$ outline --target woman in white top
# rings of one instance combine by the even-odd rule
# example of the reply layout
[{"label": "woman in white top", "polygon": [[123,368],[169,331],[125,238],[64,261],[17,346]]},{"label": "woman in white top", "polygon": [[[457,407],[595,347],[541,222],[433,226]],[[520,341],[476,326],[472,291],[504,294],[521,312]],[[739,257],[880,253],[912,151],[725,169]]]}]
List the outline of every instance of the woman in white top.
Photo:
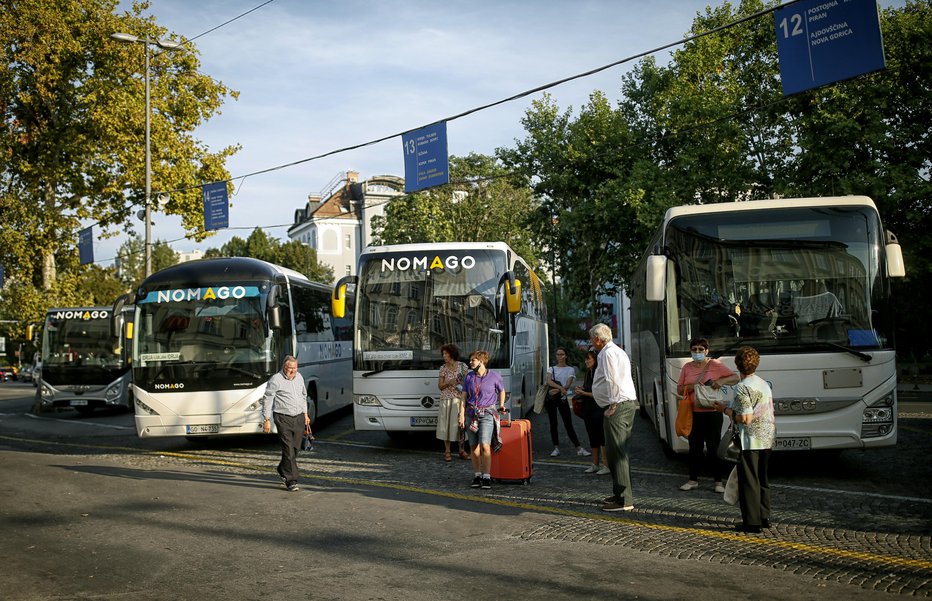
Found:
[{"label": "woman in white top", "polygon": [[563,347],[558,347],[556,351],[557,364],[549,369],[548,377],[549,389],[545,405],[549,417],[551,438],[554,446],[551,456],[555,457],[560,455],[557,419],[556,413],[559,412],[568,435],[579,456],[591,456],[590,452],[580,446],[580,442],[573,426],[571,413],[567,397],[567,393],[571,388],[575,380],[575,368],[566,364],[567,354]]}]

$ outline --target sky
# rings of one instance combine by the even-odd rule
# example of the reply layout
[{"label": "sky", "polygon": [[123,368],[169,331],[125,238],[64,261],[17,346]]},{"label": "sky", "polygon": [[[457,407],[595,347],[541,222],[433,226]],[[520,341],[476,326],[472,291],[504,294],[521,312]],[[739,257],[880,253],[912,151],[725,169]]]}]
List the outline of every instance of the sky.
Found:
[{"label": "sky", "polygon": [[[228,99],[219,112],[194,133],[212,152],[237,143],[243,148],[226,162],[235,187],[231,200],[230,226],[199,243],[185,239],[180,218],[154,213],[152,239],[166,241],[179,253],[220,246],[235,236],[246,238],[257,225],[284,243],[296,209],[305,206],[308,195],[326,192],[333,179],[348,170],[359,172],[361,181],[377,175],[405,176],[401,137],[242,180],[240,176],[420,127],[480,106],[677,41],[685,36],[696,15],[719,0],[493,0],[369,0],[276,0],[194,41],[201,64],[199,70],[239,92],[238,100]],[[496,148],[512,146],[525,135],[520,121],[541,92],[448,122],[448,150],[451,155],[493,154]],[[264,0],[151,0],[147,13],[170,32],[192,38],[263,4]],[[604,92],[612,103],[620,99],[621,78],[637,63],[633,61],[547,90],[561,109],[584,106],[595,89]],[[95,227],[94,257],[98,265],[109,266],[125,236],[103,239]],[[654,55],[660,63],[667,62],[671,49]],[[136,223],[138,236],[143,236],[143,223]],[[903,2],[881,1],[881,7]]]}]

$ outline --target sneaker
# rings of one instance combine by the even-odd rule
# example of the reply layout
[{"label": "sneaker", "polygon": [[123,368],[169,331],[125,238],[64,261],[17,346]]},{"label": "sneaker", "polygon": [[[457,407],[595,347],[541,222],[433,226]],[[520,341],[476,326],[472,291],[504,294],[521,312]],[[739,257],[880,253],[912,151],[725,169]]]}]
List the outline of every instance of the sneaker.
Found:
[{"label": "sneaker", "polygon": [[593,465],[590,466],[583,472],[589,474],[593,473],[597,473],[599,469],[597,466]]},{"label": "sneaker", "polygon": [[699,483],[696,481],[689,481],[683,485],[678,488],[683,491],[688,491],[697,489],[699,487]]},{"label": "sneaker", "polygon": [[614,502],[607,502],[601,507],[602,511],[611,512],[615,512],[622,511],[626,512],[634,510],[635,507],[632,505],[624,505],[620,503]]},{"label": "sneaker", "polygon": [[553,451],[550,454],[551,457],[556,457],[560,455],[560,449],[556,447],[555,447]]},{"label": "sneaker", "polygon": [[481,476],[475,476],[471,484],[471,488],[480,488],[482,484],[482,480]]},{"label": "sneaker", "polygon": [[617,503],[617,497],[613,495],[603,499],[603,504]]},{"label": "sneaker", "polygon": [[491,489],[491,478],[482,478],[481,481],[481,488],[484,489]]},{"label": "sneaker", "polygon": [[602,466],[596,473],[596,475],[610,475],[611,473],[609,468],[605,466]]},{"label": "sneaker", "polygon": [[716,493],[720,493],[720,494],[725,492],[725,490],[724,486],[720,483],[715,483],[714,490]]},{"label": "sneaker", "polygon": [[289,492],[294,492],[299,490],[297,483],[292,483],[288,485],[287,486],[286,490]]},{"label": "sneaker", "polygon": [[280,480],[280,487],[283,488],[287,488],[287,480],[284,475],[283,476],[281,472],[278,472],[278,473]]},{"label": "sneaker", "polygon": [[580,456],[586,457],[591,456],[591,452],[587,450],[584,448],[580,447],[577,451],[577,455]]}]

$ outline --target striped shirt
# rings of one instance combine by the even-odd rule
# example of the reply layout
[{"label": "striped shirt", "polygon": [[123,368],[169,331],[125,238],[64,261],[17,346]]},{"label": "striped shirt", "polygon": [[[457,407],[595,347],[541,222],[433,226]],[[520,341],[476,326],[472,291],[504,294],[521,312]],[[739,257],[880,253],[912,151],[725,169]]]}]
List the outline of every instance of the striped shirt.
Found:
[{"label": "striped shirt", "polygon": [[261,400],[263,409],[263,416],[271,420],[272,412],[292,416],[303,414],[307,411],[307,391],[302,377],[297,372],[294,378],[289,380],[285,375],[283,371],[279,371],[270,378],[267,384],[266,390]]}]

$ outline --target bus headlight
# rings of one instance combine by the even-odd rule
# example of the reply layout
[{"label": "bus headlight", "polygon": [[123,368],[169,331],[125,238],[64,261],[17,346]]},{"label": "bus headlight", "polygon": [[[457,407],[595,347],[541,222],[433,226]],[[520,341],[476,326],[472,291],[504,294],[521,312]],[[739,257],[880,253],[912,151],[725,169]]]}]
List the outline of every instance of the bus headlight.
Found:
[{"label": "bus headlight", "polygon": [[380,407],[381,403],[378,398],[374,395],[369,395],[364,394],[360,395],[354,395],[354,400],[355,404],[359,405],[368,406],[373,406]]},{"label": "bus headlight", "polygon": [[159,415],[156,411],[137,398],[135,400],[136,407],[144,413],[151,415]]},{"label": "bus headlight", "polygon": [[891,432],[893,428],[894,416],[894,395],[891,393],[877,401],[865,409],[862,415],[862,425],[861,434],[862,438],[869,438],[885,436]]},{"label": "bus headlight", "polygon": [[105,392],[105,397],[107,402],[115,402],[120,396],[122,387],[120,383],[116,383],[108,387]]},{"label": "bus headlight", "polygon": [[52,389],[47,385],[43,383],[40,389],[40,394],[42,398],[47,399],[51,399],[53,395]]}]

